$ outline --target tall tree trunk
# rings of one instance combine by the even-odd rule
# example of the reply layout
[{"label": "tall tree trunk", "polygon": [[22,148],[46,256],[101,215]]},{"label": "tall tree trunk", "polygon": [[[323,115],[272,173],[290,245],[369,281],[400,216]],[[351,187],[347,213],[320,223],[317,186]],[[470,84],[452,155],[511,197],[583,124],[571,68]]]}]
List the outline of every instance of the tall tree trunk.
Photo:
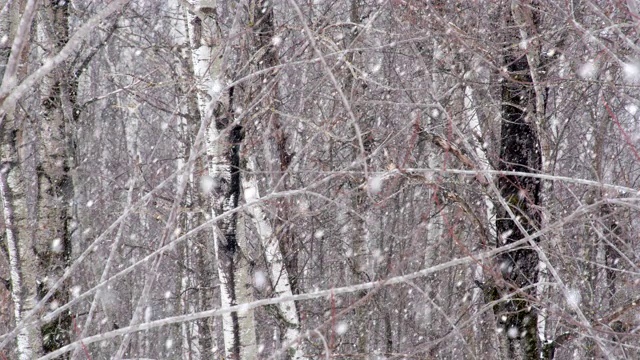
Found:
[{"label": "tall tree trunk", "polygon": [[[19,266],[18,272],[12,280],[21,299],[16,314],[16,320],[20,322],[23,313],[27,313],[37,300],[49,290],[49,286],[60,278],[69,264],[71,249],[69,224],[70,214],[69,204],[73,196],[73,187],[69,171],[70,146],[63,103],[70,107],[66,109],[71,113],[76,94],[76,83],[63,67],[47,75],[43,81],[40,117],[37,122],[36,161],[36,227],[28,230],[20,224],[26,219],[25,191],[23,170],[25,158],[17,153],[24,133],[17,125],[11,111],[6,115],[10,120],[3,135],[4,153],[15,160],[8,163],[4,191],[6,203],[10,216],[6,220],[13,220],[11,237],[18,242],[18,254],[14,253],[13,264]],[[19,352],[20,358],[28,358],[53,351],[68,343],[71,318],[68,312],[39,328],[30,328],[20,331]],[[37,25],[38,39],[43,45],[45,57],[58,53],[68,40],[68,4],[56,2],[44,5],[39,10],[42,14]],[[25,52],[11,54],[5,68],[2,88],[15,81],[17,60],[13,56],[25,56]],[[51,308],[67,302],[68,292],[64,286],[55,290],[49,302]],[[36,9],[34,3],[29,3],[24,10],[23,23],[28,25]],[[25,42],[29,37],[21,22],[18,38]],[[15,14],[13,5],[8,13],[10,17]],[[14,50],[25,49],[14,46]],[[14,6],[21,6],[19,1]]]},{"label": "tall tree trunk", "polygon": [[[296,278],[292,275],[297,273],[297,254],[299,250],[289,223],[289,201],[281,198],[278,202],[275,226],[271,224],[259,205],[250,207],[248,211],[254,221],[265,254],[271,285],[276,296],[291,295],[298,292]],[[271,130],[278,161],[270,161],[272,152],[268,140],[265,145],[268,162],[279,164],[279,168],[274,171],[277,175],[272,183],[280,189],[287,189],[287,172],[292,156],[287,150],[287,137],[278,115],[273,109],[278,106],[278,96],[277,69],[256,78],[253,94],[254,99],[264,96],[264,100],[258,108],[267,110],[264,116],[268,123],[263,125]],[[253,59],[255,70],[263,70],[277,66],[279,62],[276,45],[273,5],[267,0],[252,0],[250,8],[250,23],[255,24],[253,28],[253,52],[263,56]],[[287,352],[288,359],[304,359],[300,344],[295,343],[300,340],[298,310],[295,301],[278,303],[278,320],[280,327],[281,340],[286,344],[293,345]],[[260,198],[257,178],[248,176],[242,179],[245,200],[248,202],[255,201]],[[257,170],[254,156],[248,160],[247,166],[249,171]]]},{"label": "tall tree trunk", "polygon": [[[223,90],[222,80],[225,76],[222,61],[222,46],[220,42],[220,30],[216,21],[216,1],[201,1],[192,2],[197,13],[189,15],[188,24],[194,73],[199,84],[198,101],[201,118],[205,121],[210,121],[207,145],[207,154],[209,158],[209,173],[213,182],[212,212],[215,217],[237,208],[241,194],[240,150],[244,135],[242,126],[234,122],[233,111],[234,88]],[[242,248],[246,243],[244,228],[244,217],[232,212],[219,220],[214,230],[214,247],[218,268],[222,307],[228,307],[250,301],[252,297],[252,287],[248,260]],[[256,357],[255,329],[252,310],[244,313],[235,312],[223,316],[223,334],[226,357],[230,359],[251,359]]]},{"label": "tall tree trunk", "polygon": [[[380,188],[372,189],[359,187],[358,184],[373,182],[377,180],[367,179],[366,172],[364,178],[356,178],[353,184],[351,202],[348,207],[355,209],[358,214],[364,214],[360,216],[349,214],[354,232],[347,237],[348,250],[351,254],[347,260],[353,283],[372,281],[374,276],[370,250],[372,239],[369,221],[372,217],[371,213],[370,192],[379,192]],[[354,153],[354,162],[361,156],[365,169],[371,169],[372,161],[368,158],[373,153],[375,140],[370,130],[374,127],[370,124],[371,118],[365,118],[368,114],[363,107],[353,105],[352,110],[358,122],[364,125],[367,131],[364,135],[354,134],[363,145],[359,153]],[[348,51],[345,57],[350,67],[346,72],[343,92],[351,104],[355,104],[357,99],[363,96],[366,86],[361,80],[354,76],[355,72],[352,67],[357,67],[362,60],[356,51]],[[369,348],[370,333],[366,330],[370,319],[370,306],[366,303],[361,303],[355,309],[354,320],[356,332],[355,346],[358,353],[367,353]],[[366,31],[346,29],[344,48],[349,49],[356,46],[356,41],[366,36]],[[351,0],[350,5],[350,21],[355,24],[361,24],[362,8],[359,0]],[[355,294],[354,303],[368,296],[369,291],[361,291]],[[357,140],[353,149],[358,148]]]},{"label": "tall tree trunk", "polygon": [[[208,239],[206,233],[198,232],[191,241],[194,246],[185,246],[181,251],[185,265],[196,268],[195,274],[189,271],[181,271],[176,277],[182,295],[177,297],[177,305],[185,311],[202,311],[211,309],[214,305],[211,281],[213,274],[213,251],[209,252]],[[208,359],[214,357],[214,352],[212,319],[205,318],[193,323],[184,323],[180,325],[182,337],[179,345],[183,359]],[[179,78],[188,79],[194,78],[194,65],[190,43],[191,34],[197,21],[188,26],[189,17],[178,0],[171,0],[169,4],[170,11],[175,19],[172,26],[172,34],[176,47],[180,53],[180,64],[176,69],[176,74]],[[177,82],[176,91],[186,97],[185,102],[180,104],[183,113],[189,114],[187,118],[180,117],[178,121],[178,127],[181,133],[181,143],[180,150],[187,159],[195,141],[197,130],[203,121],[199,108],[199,99],[192,82]],[[195,171],[189,174],[188,182],[188,191],[185,197],[184,206],[189,210],[181,219],[181,228],[187,233],[206,220],[199,210],[207,207],[207,202],[204,194],[199,191],[198,180],[195,174],[204,174],[205,160],[200,158],[196,160]],[[192,286],[200,290],[192,297],[186,290]],[[184,161],[178,160],[178,168],[182,168]]]},{"label": "tall tree trunk", "polygon": [[[277,296],[289,296],[293,295],[290,279],[281,251],[278,245],[280,241],[275,235],[272,227],[266,215],[258,204],[248,208],[248,212],[251,216],[254,222],[265,253],[265,258],[269,272],[269,277],[273,293]],[[281,326],[282,338],[284,343],[291,346],[287,353],[289,359],[305,359],[299,343],[300,331],[300,324],[294,301],[283,301],[277,305],[278,312],[277,319]],[[260,198],[257,180],[253,176],[242,180],[245,200],[248,203],[258,201]],[[250,171],[256,168],[250,163],[249,168]]]},{"label": "tall tree trunk", "polygon": [[[536,124],[538,110],[529,61],[519,48],[520,40],[518,34],[510,34],[504,56],[506,72],[502,87],[502,116],[499,171],[539,172],[541,168],[540,150]],[[502,333],[501,343],[503,354],[510,359],[538,359],[540,352],[538,336],[535,296],[536,284],[538,280],[538,256],[535,250],[530,248],[518,248],[499,257],[499,268],[505,282],[502,291],[503,299],[493,307]],[[509,175],[500,177],[498,183],[501,195],[516,218],[511,217],[506,208],[499,208],[497,212],[496,225],[498,240],[497,245],[501,246],[520,240],[537,229],[540,222],[540,215],[536,208],[539,204],[540,194],[540,182],[536,178]],[[507,26],[514,26],[514,9],[508,9]],[[522,232],[519,223],[525,228]]]},{"label": "tall tree trunk", "polygon": [[[33,308],[37,302],[36,287],[38,264],[31,243],[27,204],[26,182],[24,175],[25,143],[22,124],[27,120],[19,120],[16,113],[10,111],[0,118],[0,202],[2,206],[5,233],[3,237],[6,242],[6,248],[2,245],[8,256],[10,268],[11,295],[15,323],[18,327],[24,318]],[[10,35],[0,46],[0,90],[9,90],[18,76],[18,65],[23,62],[28,51],[26,49],[29,38],[28,30],[36,10],[35,1],[25,5],[25,1],[13,1],[5,12],[0,13],[0,33]],[[24,360],[32,359],[42,352],[42,339],[38,326],[23,327],[17,334],[17,358]],[[22,19],[25,25],[19,28]]]},{"label": "tall tree trunk", "polygon": [[[8,255],[10,270],[11,294],[15,322],[18,327],[25,315],[34,307],[36,299],[33,289],[35,289],[37,265],[36,257],[28,240],[29,230],[25,183],[21,161],[23,157],[18,154],[18,148],[24,146],[20,130],[15,119],[12,117],[5,121],[4,125],[0,132],[0,202],[2,206],[5,233],[3,237],[6,242],[6,251]],[[39,328],[35,326],[21,328],[17,336],[17,354],[19,359],[24,360],[32,359],[41,352],[42,345]]]},{"label": "tall tree trunk", "polygon": [[[70,263],[72,249],[70,228],[71,214],[70,204],[74,196],[72,179],[70,175],[72,153],[69,133],[71,117],[77,94],[77,83],[72,72],[65,66],[61,66],[50,73],[43,81],[41,105],[42,109],[38,136],[36,173],[38,181],[36,208],[38,223],[35,233],[35,249],[41,268],[38,273],[41,277],[40,291],[49,292],[49,286],[60,278]],[[69,3],[62,1],[55,1],[42,5],[42,20],[38,24],[38,38],[46,46],[45,51],[48,56],[58,53],[68,40]],[[47,353],[55,350],[69,343],[70,338],[71,320],[70,311],[42,327],[43,351]],[[68,303],[69,293],[68,284],[56,290],[49,303],[53,306]]]}]

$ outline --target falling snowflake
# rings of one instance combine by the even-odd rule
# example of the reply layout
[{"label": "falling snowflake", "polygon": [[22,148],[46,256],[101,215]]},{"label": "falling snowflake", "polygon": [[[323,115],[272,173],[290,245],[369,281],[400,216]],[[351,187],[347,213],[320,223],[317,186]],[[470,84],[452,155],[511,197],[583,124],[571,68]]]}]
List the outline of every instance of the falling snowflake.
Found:
[{"label": "falling snowflake", "polygon": [[152,309],[149,305],[148,307],[146,307],[144,316],[145,320],[145,322],[150,322],[152,317]]},{"label": "falling snowflake", "polygon": [[578,74],[581,78],[586,79],[590,79],[594,78],[597,72],[597,67],[594,61],[595,60],[589,60],[578,69]]},{"label": "falling snowflake", "polygon": [[510,237],[513,232],[513,230],[508,230],[500,234],[500,238],[503,243],[506,243],[507,239]]},{"label": "falling snowflake", "polygon": [[376,63],[371,65],[370,68],[371,73],[375,73],[379,72],[382,66],[381,62],[376,62]]},{"label": "falling snowflake", "polygon": [[51,246],[51,251],[55,253],[62,253],[63,249],[62,240],[59,238],[55,238],[57,239],[53,239]]},{"label": "falling snowflake", "polygon": [[370,192],[370,193],[375,194],[379,193],[381,191],[383,183],[383,179],[382,176],[377,175],[370,178],[369,179],[368,184],[368,188]]},{"label": "falling snowflake", "polygon": [[74,299],[79,297],[80,295],[81,289],[82,288],[78,285],[71,287],[71,294]]},{"label": "falling snowflake", "polygon": [[212,192],[215,182],[213,178],[209,176],[205,175],[200,178],[200,188],[204,195],[205,194],[209,194]]},{"label": "falling snowflake", "polygon": [[629,82],[636,82],[640,81],[640,64],[639,64],[635,62],[633,63],[624,63],[622,68],[624,75],[625,79]]},{"label": "falling snowflake", "polygon": [[213,97],[221,93],[223,87],[220,81],[219,80],[215,80],[212,85],[211,88],[210,95]]},{"label": "falling snowflake", "polygon": [[265,287],[267,283],[267,278],[263,272],[261,271],[256,271],[254,275],[254,282],[255,286],[259,289],[261,289]]},{"label": "falling snowflake", "polygon": [[631,115],[635,115],[636,114],[638,110],[638,106],[634,104],[627,104],[625,107],[625,108]]},{"label": "falling snowflake", "polygon": [[566,298],[567,303],[571,308],[575,309],[579,308],[579,306],[581,302],[581,295],[578,289],[570,289],[567,291]]},{"label": "falling snowflake", "polygon": [[348,324],[345,322],[341,322],[337,324],[336,323],[335,330],[336,334],[341,335],[345,333],[348,329]]}]

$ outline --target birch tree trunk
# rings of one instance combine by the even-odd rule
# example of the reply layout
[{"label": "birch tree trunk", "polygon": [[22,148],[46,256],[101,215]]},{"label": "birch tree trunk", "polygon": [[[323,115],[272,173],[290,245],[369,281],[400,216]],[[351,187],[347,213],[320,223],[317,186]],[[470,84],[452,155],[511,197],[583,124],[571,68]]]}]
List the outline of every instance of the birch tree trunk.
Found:
[{"label": "birch tree trunk", "polygon": [[[256,227],[265,256],[271,286],[275,296],[292,295],[296,293],[295,282],[291,274],[297,271],[297,248],[293,233],[289,228],[287,221],[289,208],[287,199],[279,199],[277,209],[276,232],[260,205],[251,206],[248,211]],[[272,70],[258,77],[254,82],[254,97],[264,97],[258,111],[264,113],[275,144],[277,161],[271,159],[272,152],[269,144],[265,144],[265,152],[269,162],[279,165],[272,183],[279,188],[286,188],[287,171],[292,157],[287,150],[287,137],[275,109],[278,105],[278,82],[277,70]],[[252,0],[250,8],[250,23],[254,24],[252,44],[254,53],[261,55],[252,60],[256,72],[278,66],[277,41],[275,35],[273,6],[271,2],[262,0]],[[277,320],[280,325],[281,340],[286,346],[290,346],[286,356],[291,359],[303,359],[304,357],[299,341],[300,336],[298,312],[295,301],[288,301],[278,304]],[[249,203],[260,199],[258,182],[254,175],[247,175],[242,180],[245,201]],[[255,156],[248,158],[247,169],[249,174],[257,169]],[[248,99],[249,103],[255,99]],[[265,143],[272,143],[267,139]]]},{"label": "birch tree trunk", "polygon": [[[266,215],[262,210],[260,205],[249,206],[248,211],[256,227],[265,255],[266,263],[269,270],[269,279],[275,296],[289,296],[293,295],[289,276],[279,246],[279,242]],[[300,345],[300,325],[296,305],[294,301],[283,301],[277,305],[278,311],[279,321],[284,329],[283,340],[284,344],[290,346],[287,356],[291,359],[303,359],[305,358]],[[248,176],[242,181],[244,198],[247,203],[257,202],[260,198],[258,183],[254,176]],[[255,166],[250,158],[248,168],[250,174]]]},{"label": "birch tree trunk", "polygon": [[[208,310],[214,306],[211,283],[214,262],[212,246],[208,246],[208,240],[205,233],[200,232],[194,236],[190,242],[192,246],[180,245],[185,264],[196,269],[195,273],[181,270],[176,279],[181,290],[177,300],[178,307],[184,312],[194,312]],[[194,34],[190,33],[198,26],[197,21],[188,26],[191,17],[178,0],[169,1],[170,11],[176,19],[172,25],[172,37],[179,52],[181,65],[177,69],[179,77],[183,79],[194,79],[194,60],[190,40]],[[205,318],[193,323],[181,323],[181,358],[186,359],[208,359],[213,357],[216,350],[212,339],[216,338],[211,319]],[[177,126],[181,132],[180,152],[187,158],[195,142],[196,132],[203,120],[199,108],[199,94],[192,81],[181,81],[176,84],[176,91],[186,96],[185,101],[177,104],[183,113],[188,114],[188,118],[179,117]],[[188,187],[183,206],[189,210],[181,218],[181,228],[187,233],[206,219],[200,210],[207,207],[206,200],[203,193],[197,190],[206,187],[206,180],[200,183],[204,186],[198,186],[199,179],[196,178],[196,174],[203,174],[204,160],[199,158],[194,165],[196,170],[188,174]],[[192,296],[188,289],[200,289]],[[178,159],[178,168],[182,168],[184,161]]]},{"label": "birch tree trunk", "polygon": [[[13,305],[15,323],[19,324],[23,317],[23,308],[27,307],[23,285],[22,265],[19,252],[20,246],[18,241],[20,237],[20,232],[26,232],[26,219],[27,215],[24,188],[20,167],[9,156],[16,153],[14,144],[15,140],[2,136],[3,147],[0,151],[0,159],[2,163],[0,170],[0,198],[2,206],[5,232],[4,237],[9,260],[10,272],[11,294]],[[22,328],[17,336],[18,354],[19,359],[30,359],[33,354],[33,349],[38,347],[39,334],[35,328]]]},{"label": "birch tree trunk", "polygon": [[[38,223],[35,235],[35,250],[41,267],[38,273],[42,278],[41,291],[48,292],[51,284],[55,283],[62,275],[70,263],[72,247],[71,240],[71,210],[70,205],[74,197],[70,168],[73,163],[69,129],[77,93],[77,83],[68,65],[62,65],[44,78],[41,97],[42,116],[39,120],[36,173],[38,181],[36,208]],[[37,25],[38,38],[45,46],[46,57],[58,53],[68,40],[69,3],[65,2],[54,2],[41,5],[41,20]],[[46,354],[69,343],[71,326],[71,312],[66,312],[55,320],[42,326],[43,350]],[[53,307],[69,302],[68,284],[55,290],[49,304]]]},{"label": "birch tree trunk", "polygon": [[[206,149],[209,160],[209,174],[214,184],[212,204],[213,216],[218,216],[236,208],[241,195],[240,170],[240,147],[244,136],[242,127],[233,120],[233,88],[223,89],[222,82],[225,77],[222,61],[223,47],[220,42],[221,36],[219,27],[216,21],[216,1],[200,1],[191,3],[198,12],[194,14],[188,13],[188,24],[194,73],[198,84],[198,107],[203,121],[210,121]],[[232,212],[219,220],[213,232],[214,246],[219,276],[222,308],[248,302],[253,298],[253,291],[248,260],[241,249],[246,242],[243,223],[244,217]],[[242,313],[236,312],[223,316],[223,336],[226,357],[230,359],[254,359],[257,355],[253,310]]]},{"label": "birch tree trunk", "polygon": [[[23,171],[25,158],[19,154],[18,148],[24,148],[24,131],[17,125],[13,111],[8,112],[5,116],[9,120],[3,129],[3,199],[8,240],[12,266],[12,283],[17,292],[14,297],[16,320],[18,324],[36,302],[63,273],[69,262],[71,250],[69,223],[70,217],[69,204],[73,196],[73,187],[69,173],[69,147],[63,103],[73,106],[75,102],[76,84],[65,77],[64,70],[57,70],[46,77],[42,85],[41,109],[36,143],[36,228],[27,230],[24,223],[27,216],[25,182]],[[69,342],[70,315],[67,313],[41,327],[26,328],[20,331],[19,342],[19,357],[25,359],[60,348]],[[40,8],[40,20],[37,25],[38,39],[45,45],[46,56],[58,53],[68,38],[68,4],[49,4]],[[4,72],[2,89],[6,89],[16,78],[17,65],[26,52],[23,47],[13,45],[17,53],[9,54]],[[35,4],[31,2],[22,9],[23,15],[16,43],[27,40],[28,34],[22,24],[29,24],[36,11]],[[14,35],[18,18],[16,9],[21,6],[18,1],[3,15],[2,24]],[[64,288],[57,289],[49,302],[49,306],[54,308],[68,301],[68,292]]]},{"label": "birch tree trunk", "polygon": [[[37,263],[29,240],[28,214],[23,164],[24,154],[19,153],[19,149],[24,149],[23,130],[15,113],[11,112],[0,118],[0,201],[4,223],[4,234],[0,234],[0,239],[6,240],[6,251],[9,260],[11,292],[14,320],[17,327],[26,315],[32,310],[36,301],[35,293],[29,292],[35,288]],[[29,22],[35,11],[35,3],[31,3],[25,8],[25,1],[13,1],[4,12],[0,13],[0,33],[8,35],[0,45],[0,78],[2,82],[0,89],[8,88],[15,81],[18,65],[23,59],[21,52],[27,53],[19,43],[27,44],[28,32],[19,32],[20,15]],[[17,359],[28,360],[33,358],[42,351],[42,345],[39,327],[23,327],[17,334]],[[16,39],[16,33],[23,38]]]},{"label": "birch tree trunk", "polygon": [[[13,306],[14,321],[17,327],[21,322],[25,314],[32,310],[37,299],[31,290],[35,289],[37,264],[35,255],[30,248],[27,204],[24,179],[21,158],[18,153],[18,148],[24,145],[21,132],[14,117],[5,120],[4,126],[0,130],[0,194],[0,198],[2,206],[5,232],[3,237],[6,242],[6,249],[8,254],[10,269],[11,295]],[[17,336],[17,357],[22,360],[32,359],[41,352],[42,346],[39,327],[35,326],[21,328]]]}]

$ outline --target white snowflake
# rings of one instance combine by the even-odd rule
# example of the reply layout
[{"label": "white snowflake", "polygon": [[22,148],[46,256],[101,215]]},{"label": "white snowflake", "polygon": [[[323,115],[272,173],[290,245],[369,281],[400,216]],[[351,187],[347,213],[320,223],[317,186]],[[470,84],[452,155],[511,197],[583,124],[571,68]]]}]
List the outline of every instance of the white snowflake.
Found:
[{"label": "white snowflake", "polygon": [[627,104],[625,107],[625,108],[631,115],[635,115],[636,114],[638,110],[638,106],[634,104]]},{"label": "white snowflake", "polygon": [[219,80],[215,80],[212,85],[210,90],[210,94],[212,97],[213,98],[220,93],[221,93],[223,87],[220,81]]},{"label": "white snowflake", "polygon": [[370,69],[371,73],[376,73],[380,70],[382,66],[381,62],[377,62],[371,66]]},{"label": "white snowflake", "polygon": [[265,287],[267,283],[267,278],[263,271],[256,271],[254,275],[254,282],[255,286],[259,289],[261,289]]},{"label": "white snowflake", "polygon": [[51,251],[55,253],[61,253],[63,250],[62,240],[59,238],[55,238],[57,239],[53,239],[51,246]]},{"label": "white snowflake", "polygon": [[370,177],[368,181],[368,187],[369,191],[373,194],[376,194],[380,192],[382,188],[383,183],[383,179],[382,176],[376,175],[377,176]]},{"label": "white snowflake", "polygon": [[205,175],[200,178],[200,188],[204,195],[205,194],[209,194],[212,192],[215,182],[213,178],[209,176]]},{"label": "white snowflake", "polygon": [[341,335],[345,333],[348,329],[348,325],[347,323],[343,321],[344,322],[338,322],[340,323],[336,324],[335,329],[336,334]]},{"label": "white snowflake", "polygon": [[636,62],[632,63],[624,63],[622,67],[625,79],[629,82],[635,82],[640,81],[640,65]]},{"label": "white snowflake", "polygon": [[74,299],[79,297],[80,295],[81,289],[82,288],[78,285],[71,287],[71,294]]},{"label": "white snowflake", "polygon": [[578,289],[569,289],[566,295],[566,299],[567,303],[571,308],[576,309],[578,308],[581,302],[581,295]]},{"label": "white snowflake", "polygon": [[508,230],[500,234],[500,238],[503,243],[505,243],[509,237],[513,232],[513,230]]},{"label": "white snowflake", "polygon": [[146,307],[144,315],[145,322],[150,322],[152,317],[152,312],[153,312],[151,307],[149,306],[147,307]]},{"label": "white snowflake", "polygon": [[578,74],[581,78],[586,79],[593,79],[597,73],[597,67],[594,61],[595,60],[589,60],[581,66],[578,70]]}]

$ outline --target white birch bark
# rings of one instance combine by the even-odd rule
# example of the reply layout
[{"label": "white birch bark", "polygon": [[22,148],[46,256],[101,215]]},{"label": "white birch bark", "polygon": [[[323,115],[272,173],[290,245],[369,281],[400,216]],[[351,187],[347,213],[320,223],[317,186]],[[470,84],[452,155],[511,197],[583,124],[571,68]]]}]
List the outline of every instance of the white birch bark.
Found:
[{"label": "white birch bark", "polygon": [[[492,170],[484,148],[480,142],[483,132],[476,109],[479,104],[475,97],[473,89],[467,85],[464,90],[464,106],[466,119],[469,119],[469,129],[475,136],[470,136],[467,145],[473,152],[475,163],[483,174],[478,174],[477,177],[482,177],[488,182],[493,182],[494,180],[492,176],[485,171]],[[472,326],[478,345],[478,354],[484,354],[491,345],[486,343],[490,341],[496,342],[496,337],[494,332],[490,338],[485,337],[486,331],[487,316],[482,314],[482,309],[486,305],[482,290],[479,286],[475,286],[472,293],[472,303],[476,304],[473,310],[475,319]],[[489,196],[485,194],[483,198],[485,206],[486,225],[489,231],[488,232],[489,239],[497,239],[497,235],[495,226],[496,210],[493,202]],[[490,262],[480,261],[475,266],[473,277],[476,284],[486,284],[484,269]]]},{"label": "white birch bark", "polygon": [[[211,117],[213,113],[213,99],[219,98],[221,89],[220,76],[220,62],[212,60],[221,52],[219,48],[211,46],[211,41],[202,38],[203,28],[212,25],[210,21],[205,22],[196,15],[187,11],[187,25],[191,50],[191,59],[196,82],[198,106],[201,117]],[[207,131],[206,151],[207,155],[217,157],[222,153],[214,120]],[[223,334],[225,354],[229,358],[233,345],[233,322],[230,314],[224,314],[223,319]],[[225,276],[223,274],[225,270],[218,266],[218,274],[220,282],[221,302],[222,307],[232,305]],[[197,8],[208,7],[215,9],[216,1],[203,1],[191,0],[190,3]],[[214,243],[214,249],[216,260],[221,257],[218,250],[219,236],[218,232],[214,229],[213,233]],[[218,170],[215,163],[219,161],[214,160],[209,171],[212,178],[216,178]],[[208,30],[205,35],[213,35]]]},{"label": "white birch bark", "polygon": [[[178,346],[181,358],[185,360],[197,360],[203,358],[207,359],[212,357],[211,336],[205,319],[199,322],[183,323],[179,326],[180,339]],[[188,30],[187,25],[187,15],[178,0],[169,0],[168,5],[171,16],[175,19],[171,23],[171,33],[175,46],[180,52],[176,55],[181,57],[182,67],[177,67],[178,76],[183,79],[193,78],[193,67],[191,63],[191,56]],[[201,274],[196,275],[181,268],[176,274],[178,283],[179,293],[176,297],[176,302],[181,313],[193,313],[205,309],[198,304],[198,299],[203,297],[202,292],[208,291],[205,284],[197,284]],[[184,201],[185,207],[190,210],[181,215],[180,225],[183,232],[188,232],[197,226],[197,217],[192,210],[198,197],[194,192],[195,184],[193,170],[187,176],[180,179],[186,182],[187,190]],[[180,113],[187,113],[193,116],[195,124],[199,119],[197,112],[197,100],[191,96],[191,83],[187,83],[186,86],[178,85],[180,95],[186,96],[185,100],[177,102],[175,106],[180,109]],[[188,121],[180,116],[176,116],[176,128],[180,131],[181,139],[178,144],[178,153],[187,158],[189,154],[189,144],[195,134],[191,134]],[[191,242],[196,246],[189,246],[181,245],[178,253],[182,256],[184,264],[189,268],[198,268],[199,261],[198,257],[202,256],[195,237]],[[177,168],[185,167],[185,162],[181,156],[177,161]],[[200,288],[197,295],[190,294],[189,289]]]},{"label": "white birch bark", "polygon": [[[0,203],[2,207],[4,223],[4,233],[9,259],[9,272],[11,284],[11,298],[13,305],[14,323],[18,326],[35,305],[35,293],[30,293],[28,289],[35,289],[35,277],[37,263],[28,239],[26,191],[23,175],[22,157],[18,150],[23,147],[22,132],[13,113],[10,112],[0,119]],[[25,6],[25,1],[14,1],[0,13],[0,37],[0,89],[10,88],[17,77],[18,65],[22,59],[22,54],[28,42],[27,30],[35,13],[35,2],[31,1]],[[17,358],[21,360],[31,360],[42,351],[42,346],[39,326],[22,327],[17,334]],[[18,26],[21,21],[24,25]]]},{"label": "white birch bark", "polygon": [[[190,1],[197,14],[187,13],[187,22],[190,38],[192,63],[197,85],[198,108],[203,119],[211,119],[207,139],[206,151],[209,158],[209,175],[216,184],[214,191],[213,216],[226,212],[236,207],[239,199],[239,191],[235,192],[230,189],[234,180],[229,155],[232,146],[240,146],[225,141],[233,131],[234,125],[230,118],[224,129],[217,128],[222,120],[215,118],[215,107],[225,100],[223,93],[222,47],[219,42],[220,38],[218,26],[213,17],[216,7],[216,1]],[[220,221],[217,228],[213,230],[214,247],[220,284],[221,306],[226,307],[252,301],[252,284],[247,260],[241,250],[245,243],[243,217],[231,214]],[[232,313],[223,315],[223,335],[226,358],[254,359],[257,355],[253,310],[242,313]]]},{"label": "white birch bark", "polygon": [[[81,45],[83,41],[94,29],[101,21],[116,11],[120,10],[124,4],[131,0],[115,0],[110,3],[99,13],[80,26],[74,34],[58,53],[46,59],[41,67],[31,74],[16,86],[15,69],[8,65],[5,76],[8,72],[9,76],[0,86],[0,123],[4,114],[11,114],[15,109],[16,102],[27,92],[53,70],[67,59],[73,55],[75,50]],[[29,0],[25,12],[21,18],[21,23],[20,28],[16,37],[19,41],[14,41],[12,53],[16,49],[21,50],[26,44],[18,45],[18,43],[24,43],[28,33],[31,22],[31,18],[30,9],[35,9],[36,0]],[[14,65],[10,58],[9,65]],[[26,24],[23,29],[22,23]]]},{"label": "white birch bark", "polygon": [[[269,272],[269,278],[275,296],[292,296],[293,294],[287,270],[285,266],[282,254],[278,245],[278,240],[275,236],[271,225],[266,215],[259,204],[247,208],[255,226],[265,254],[266,262]],[[297,345],[300,337],[300,324],[297,313],[296,305],[294,301],[286,301],[278,304],[279,315],[286,325],[286,330],[284,336],[284,344],[290,346],[288,351],[291,359],[305,359],[304,355],[300,346]],[[259,201],[260,197],[257,179],[252,174],[255,169],[255,159],[251,158],[248,161],[248,175],[242,180],[244,198],[247,204],[255,203]]]},{"label": "white birch bark", "polygon": [[[27,293],[23,283],[23,266],[20,259],[18,227],[20,221],[24,227],[27,213],[23,182],[20,177],[21,173],[18,165],[9,163],[5,157],[7,149],[4,145],[0,153],[0,159],[2,163],[0,170],[0,200],[2,204],[5,232],[5,239],[7,246],[9,258],[11,287],[12,285],[11,297],[13,305],[15,323],[19,324],[23,318],[23,313],[31,307],[26,304],[33,301],[24,297]],[[22,327],[17,334],[17,343],[18,359],[23,360],[31,360],[40,348],[40,336],[38,327]]]}]

